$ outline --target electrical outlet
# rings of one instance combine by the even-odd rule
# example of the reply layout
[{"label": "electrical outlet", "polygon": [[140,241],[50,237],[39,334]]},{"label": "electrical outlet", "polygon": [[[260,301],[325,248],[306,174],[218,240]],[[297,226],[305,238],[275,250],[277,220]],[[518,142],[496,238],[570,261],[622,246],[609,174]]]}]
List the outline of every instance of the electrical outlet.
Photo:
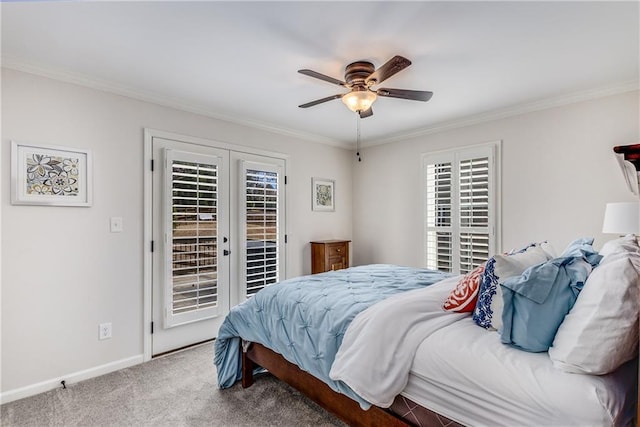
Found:
[{"label": "electrical outlet", "polygon": [[99,340],[110,339],[112,336],[112,323],[103,323],[99,325]]}]

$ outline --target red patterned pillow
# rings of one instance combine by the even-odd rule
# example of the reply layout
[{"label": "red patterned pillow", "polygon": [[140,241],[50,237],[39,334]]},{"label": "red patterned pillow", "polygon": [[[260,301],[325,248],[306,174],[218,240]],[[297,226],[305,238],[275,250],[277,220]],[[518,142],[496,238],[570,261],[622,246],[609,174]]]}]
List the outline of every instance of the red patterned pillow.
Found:
[{"label": "red patterned pillow", "polygon": [[473,312],[475,308],[478,297],[478,291],[482,280],[482,276],[485,269],[485,263],[463,276],[456,286],[451,292],[443,305],[443,309],[447,311],[460,312]]}]

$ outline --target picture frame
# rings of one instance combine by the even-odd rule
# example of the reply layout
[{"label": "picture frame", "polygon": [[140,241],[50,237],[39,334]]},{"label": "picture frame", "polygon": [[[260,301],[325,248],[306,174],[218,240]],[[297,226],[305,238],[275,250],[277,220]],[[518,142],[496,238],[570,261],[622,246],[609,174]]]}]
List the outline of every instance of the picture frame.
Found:
[{"label": "picture frame", "polygon": [[11,152],[11,203],[15,205],[75,206],[80,207],[88,207],[92,205],[92,158],[90,150],[56,146],[48,146],[12,141]]},{"label": "picture frame", "polygon": [[312,178],[312,211],[335,211],[335,182],[334,180],[319,178]]}]

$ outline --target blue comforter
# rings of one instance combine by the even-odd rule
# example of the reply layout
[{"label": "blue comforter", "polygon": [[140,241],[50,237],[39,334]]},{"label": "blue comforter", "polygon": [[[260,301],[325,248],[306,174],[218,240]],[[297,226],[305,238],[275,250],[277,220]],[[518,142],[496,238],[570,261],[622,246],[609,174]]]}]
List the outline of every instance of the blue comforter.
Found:
[{"label": "blue comforter", "polygon": [[241,360],[239,351],[241,339],[262,344],[280,354],[286,359],[325,382],[333,389],[349,396],[366,408],[370,405],[343,383],[330,380],[329,371],[347,328],[356,315],[377,302],[398,293],[424,287],[450,276],[445,273],[426,269],[377,264],[289,279],[263,289],[250,299],[232,309],[221,326],[215,344],[215,363],[218,375],[218,384],[220,388],[230,387],[241,378]]}]

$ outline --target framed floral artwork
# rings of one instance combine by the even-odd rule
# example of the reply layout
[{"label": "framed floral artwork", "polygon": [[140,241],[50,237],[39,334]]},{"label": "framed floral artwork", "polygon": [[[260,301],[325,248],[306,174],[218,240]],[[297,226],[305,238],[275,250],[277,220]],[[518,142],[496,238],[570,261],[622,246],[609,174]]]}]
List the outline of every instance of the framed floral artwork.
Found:
[{"label": "framed floral artwork", "polygon": [[312,178],[312,209],[315,211],[335,211],[335,198],[334,181],[332,180],[317,178]]},{"label": "framed floral artwork", "polygon": [[82,206],[87,207],[92,205],[92,161],[90,151],[79,149],[55,146],[42,146],[12,141],[11,159],[12,163],[11,174],[11,185],[12,189],[11,200],[14,205]]}]

